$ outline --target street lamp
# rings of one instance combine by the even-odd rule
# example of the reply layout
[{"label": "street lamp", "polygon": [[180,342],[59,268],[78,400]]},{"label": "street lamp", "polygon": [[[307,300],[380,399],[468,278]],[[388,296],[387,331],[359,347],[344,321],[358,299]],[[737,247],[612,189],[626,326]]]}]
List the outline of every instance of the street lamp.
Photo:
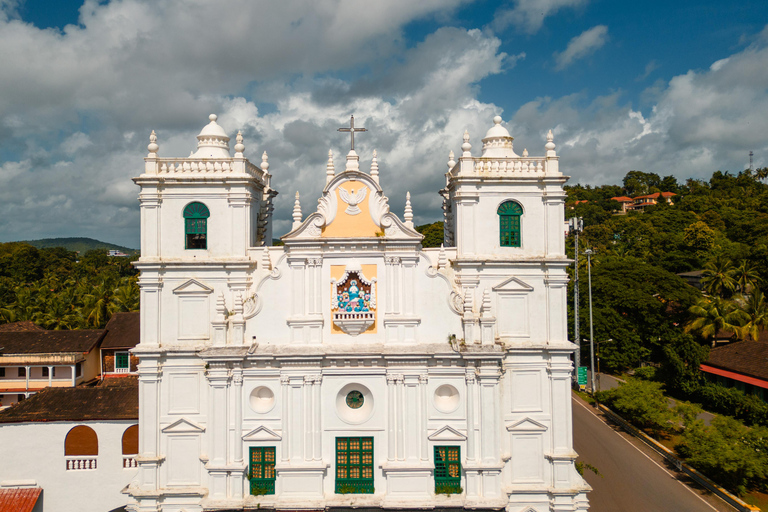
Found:
[{"label": "street lamp", "polygon": [[594,352],[593,318],[592,296],[591,279],[591,256],[594,252],[590,249],[587,249],[584,253],[588,259],[588,280],[589,298],[590,320],[590,360],[591,382],[591,388],[593,395],[595,391]]},{"label": "street lamp", "polygon": [[573,217],[569,219],[569,231],[574,234],[575,251],[574,282],[574,340],[576,340],[576,350],[574,356],[575,364],[574,375],[578,376],[578,370],[580,363],[581,352],[580,347],[579,315],[579,276],[578,272],[579,262],[579,234],[583,229],[583,219],[580,217]]}]

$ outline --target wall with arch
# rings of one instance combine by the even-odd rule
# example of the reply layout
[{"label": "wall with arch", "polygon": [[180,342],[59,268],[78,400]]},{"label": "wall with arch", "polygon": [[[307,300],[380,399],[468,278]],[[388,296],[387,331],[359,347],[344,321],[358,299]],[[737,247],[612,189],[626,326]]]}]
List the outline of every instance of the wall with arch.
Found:
[{"label": "wall with arch", "polygon": [[[0,444],[4,460],[12,460],[15,464],[0,464],[0,482],[14,480],[35,480],[44,491],[43,495],[45,512],[101,512],[123,506],[127,501],[121,490],[135,478],[137,471],[136,467],[123,468],[123,447],[127,442],[129,446],[138,438],[132,434],[138,430],[129,428],[136,424],[136,420],[118,421],[56,422],[33,422],[14,424],[0,424]],[[97,460],[96,469],[76,470],[67,470],[67,460],[92,457]],[[97,444],[98,455],[91,455],[95,447],[94,440]]]}]

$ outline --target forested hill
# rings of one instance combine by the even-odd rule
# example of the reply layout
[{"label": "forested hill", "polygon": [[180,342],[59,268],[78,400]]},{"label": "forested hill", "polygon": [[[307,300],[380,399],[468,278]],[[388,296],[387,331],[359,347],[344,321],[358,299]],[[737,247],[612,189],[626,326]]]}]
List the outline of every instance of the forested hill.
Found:
[{"label": "forested hill", "polygon": [[118,250],[127,254],[132,255],[138,252],[137,250],[89,238],[51,238],[35,240],[21,241],[39,249],[48,248],[62,247],[69,251],[73,251],[84,255],[87,251],[97,249]]}]

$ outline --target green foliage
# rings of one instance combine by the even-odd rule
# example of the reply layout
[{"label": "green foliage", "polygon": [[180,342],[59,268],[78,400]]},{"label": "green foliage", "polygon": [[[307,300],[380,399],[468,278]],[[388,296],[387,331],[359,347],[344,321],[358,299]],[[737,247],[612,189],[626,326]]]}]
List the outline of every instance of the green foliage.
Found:
[{"label": "green foliage", "polygon": [[61,248],[51,248],[37,249],[23,243],[0,244],[0,323],[30,320],[47,329],[102,328],[115,311],[137,311],[139,307],[139,292],[136,272],[130,262],[136,258],[108,257],[106,249],[87,251],[78,262],[76,254]]},{"label": "green foliage", "polygon": [[708,358],[709,348],[700,344],[691,336],[686,334],[680,334],[664,346],[664,357],[662,361],[660,376],[666,384],[667,389],[679,391],[686,395],[696,392],[702,381],[702,375],[699,366]]},{"label": "green foliage", "polygon": [[443,483],[437,483],[435,487],[435,494],[443,494],[447,495],[456,494],[460,494],[463,492],[463,488],[455,485]]},{"label": "green foliage", "polygon": [[768,405],[756,396],[747,394],[735,388],[729,388],[710,382],[706,382],[697,387],[690,397],[700,403],[707,410],[733,416],[742,420],[751,425],[757,425],[768,426]]},{"label": "green foliage", "polygon": [[650,382],[637,379],[630,379],[625,383],[621,383],[620,387],[596,393],[596,398],[600,401],[606,403],[609,407],[628,420],[640,427],[656,434],[668,432],[673,429],[676,416],[673,411],[669,409],[669,404],[668,400],[661,391],[662,384],[657,382]]},{"label": "green foliage", "polygon": [[634,377],[638,378],[642,380],[651,381],[655,381],[658,373],[657,368],[650,366],[644,366],[646,367],[641,367],[634,370]]},{"label": "green foliage", "polygon": [[741,327],[749,322],[749,315],[737,306],[736,302],[714,296],[702,298],[694,305],[688,309],[693,318],[685,327],[686,332],[692,332],[699,333],[704,339],[712,339],[721,331],[737,334],[741,332]]},{"label": "green foliage", "polygon": [[581,461],[575,461],[575,467],[579,475],[584,476],[584,470],[587,469],[594,473],[598,477],[603,478],[603,476],[595,466],[589,463]]},{"label": "green foliage", "polygon": [[751,488],[764,491],[768,489],[768,428],[763,427],[749,428],[730,417],[717,416],[708,428],[701,420],[688,421],[680,442],[675,448],[680,455],[685,458],[687,463],[699,470],[731,491],[742,494]]},{"label": "green foliage", "polygon": [[421,244],[424,248],[439,247],[443,244],[444,236],[444,223],[441,221],[435,223],[418,226],[415,227],[416,231],[424,235],[424,239]]},{"label": "green foliage", "polygon": [[694,251],[698,253],[705,253],[714,247],[716,239],[716,232],[703,221],[697,221],[688,226],[684,231],[683,239],[684,243]]}]

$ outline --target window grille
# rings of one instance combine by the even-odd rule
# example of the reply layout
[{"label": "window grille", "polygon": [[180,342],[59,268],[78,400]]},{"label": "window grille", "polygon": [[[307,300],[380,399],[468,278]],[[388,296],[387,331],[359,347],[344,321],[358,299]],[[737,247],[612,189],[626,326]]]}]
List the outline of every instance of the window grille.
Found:
[{"label": "window grille", "polygon": [[250,491],[251,495],[258,495],[275,494],[275,486],[276,474],[275,469],[276,451],[275,447],[250,447]]},{"label": "window grille", "polygon": [[340,494],[374,494],[373,467],[373,437],[338,437],[336,441],[336,476],[335,493]]},{"label": "window grille", "polygon": [[513,201],[506,201],[499,206],[497,213],[499,215],[500,229],[500,246],[505,247],[521,247],[521,225],[520,220],[522,213],[522,209],[520,205]]},{"label": "window grille", "polygon": [[115,373],[126,373],[130,371],[130,358],[128,352],[115,352]]},{"label": "window grille", "polygon": [[197,202],[193,202],[186,206],[183,213],[185,221],[185,249],[207,249],[207,218],[211,215],[208,209],[204,204]]},{"label": "window grille", "polygon": [[456,493],[461,492],[461,476],[460,447],[456,446],[436,446],[434,449],[435,471],[435,493]]}]

